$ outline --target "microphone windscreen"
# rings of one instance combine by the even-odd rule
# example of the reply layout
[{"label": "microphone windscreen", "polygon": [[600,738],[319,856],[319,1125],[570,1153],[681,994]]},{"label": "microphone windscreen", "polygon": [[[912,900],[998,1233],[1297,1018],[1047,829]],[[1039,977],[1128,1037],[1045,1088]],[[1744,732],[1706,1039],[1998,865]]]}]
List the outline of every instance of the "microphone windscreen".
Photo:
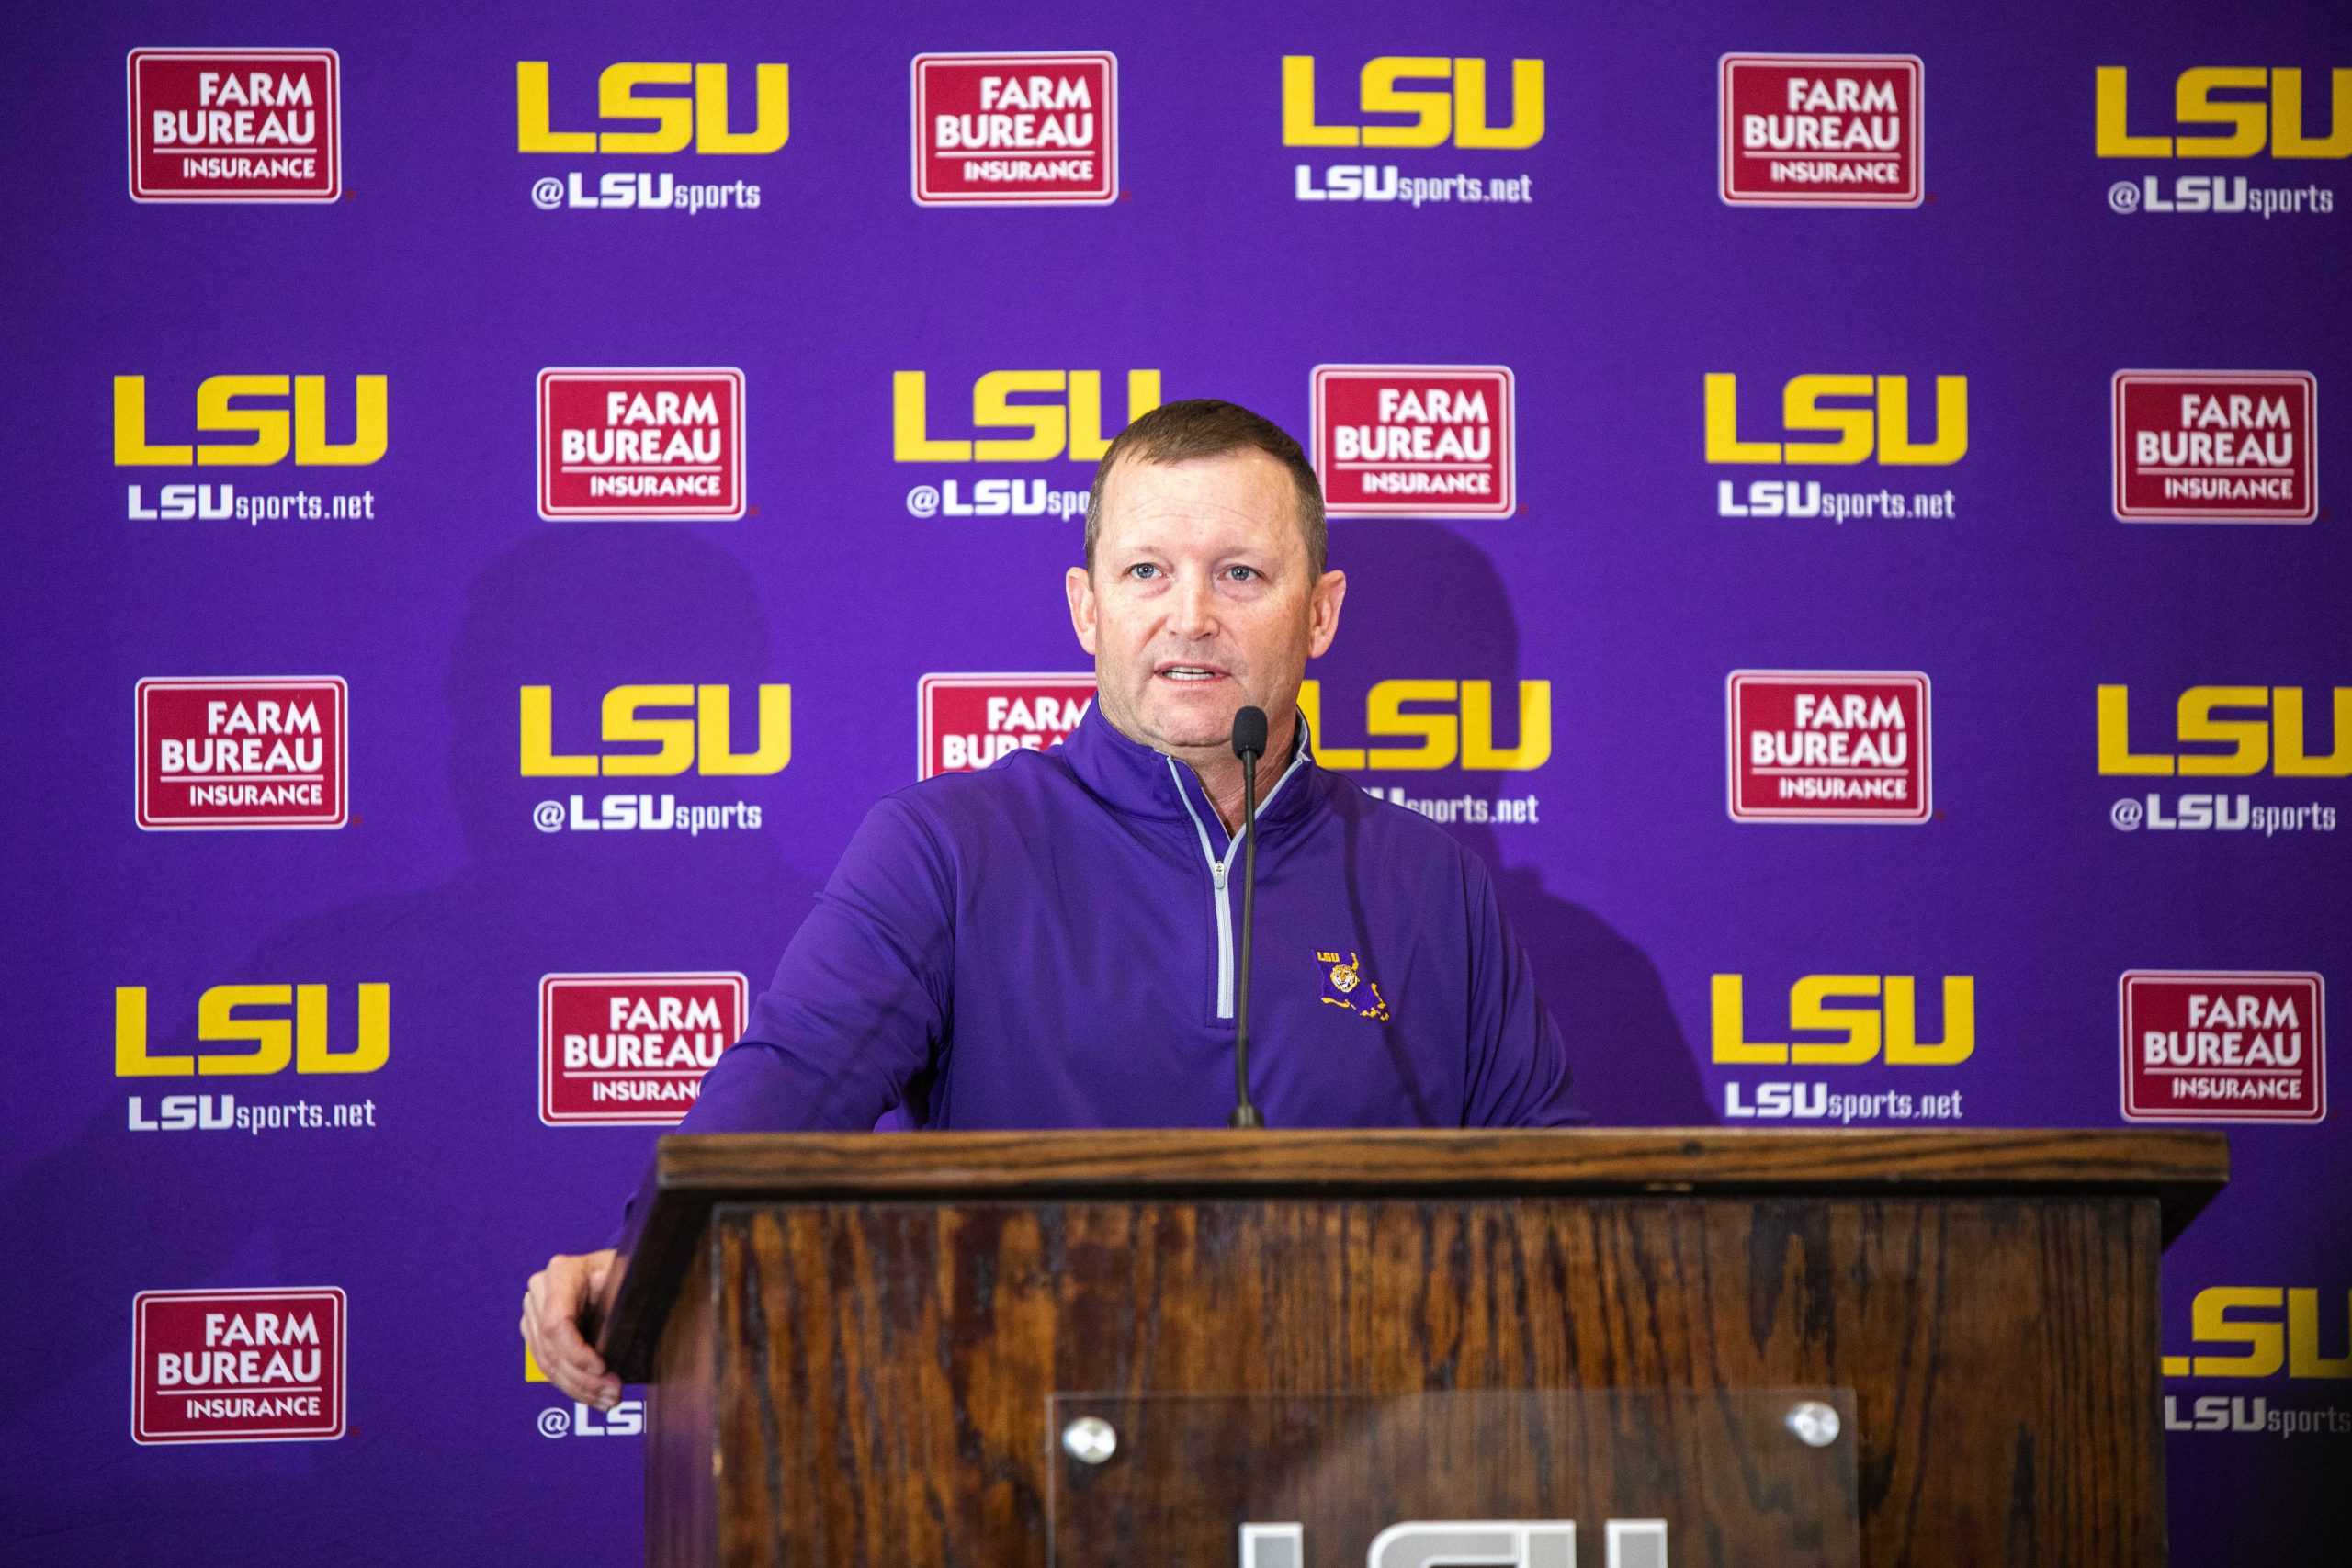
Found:
[{"label": "microphone windscreen", "polygon": [[1268,718],[1263,710],[1254,706],[1243,706],[1235,715],[1232,732],[1232,747],[1237,757],[1262,757],[1268,742]]}]

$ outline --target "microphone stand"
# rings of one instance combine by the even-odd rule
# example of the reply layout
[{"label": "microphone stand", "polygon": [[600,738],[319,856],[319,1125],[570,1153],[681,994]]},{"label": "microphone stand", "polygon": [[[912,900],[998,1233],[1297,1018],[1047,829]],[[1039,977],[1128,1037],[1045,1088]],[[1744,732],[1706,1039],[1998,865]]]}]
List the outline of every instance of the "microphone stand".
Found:
[{"label": "microphone stand", "polygon": [[1236,1047],[1237,1104],[1228,1120],[1232,1128],[1263,1128],[1264,1121],[1250,1099],[1249,1067],[1250,977],[1254,904],[1255,818],[1257,800],[1255,775],[1256,761],[1265,744],[1264,717],[1257,709],[1245,710],[1257,716],[1254,748],[1244,744],[1240,716],[1237,715],[1236,745],[1244,771],[1245,800],[1242,897],[1236,1010],[1237,1033]]}]

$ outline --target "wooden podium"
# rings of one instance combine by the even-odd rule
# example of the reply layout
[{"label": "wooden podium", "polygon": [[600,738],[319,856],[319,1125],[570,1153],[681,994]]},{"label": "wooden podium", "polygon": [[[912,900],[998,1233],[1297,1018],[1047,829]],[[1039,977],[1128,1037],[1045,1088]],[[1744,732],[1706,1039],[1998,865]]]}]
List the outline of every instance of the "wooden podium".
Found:
[{"label": "wooden podium", "polygon": [[[1391,1520],[1576,1519],[1586,1568],[1601,1563],[1604,1517],[1664,1519],[1674,1563],[2163,1563],[2167,1556],[2158,1384],[2158,1254],[2227,1179],[2222,1134],[2167,1131],[1145,1132],[667,1136],[602,1308],[599,1349],[626,1380],[648,1382],[647,1560],[662,1564],[1236,1564],[1239,1528],[1272,1506],[1306,1519],[1306,1564],[1355,1563]],[[1842,1411],[1817,1453],[1784,1436],[1777,1411]],[[1555,1531],[1521,1531],[1523,1562],[1559,1561]],[[1296,1535],[1251,1560],[1299,1563]],[[1429,1562],[1390,1539],[1386,1562]]]}]

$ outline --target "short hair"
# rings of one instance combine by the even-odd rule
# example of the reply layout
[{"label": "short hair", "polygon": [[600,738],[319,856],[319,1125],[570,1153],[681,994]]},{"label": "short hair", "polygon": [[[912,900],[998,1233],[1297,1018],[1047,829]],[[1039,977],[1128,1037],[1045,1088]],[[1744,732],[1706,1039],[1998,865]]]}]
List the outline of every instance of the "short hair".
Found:
[{"label": "short hair", "polygon": [[1164,404],[1136,418],[1114,439],[1098,465],[1089,495],[1084,535],[1085,567],[1091,573],[1101,525],[1107,475],[1124,456],[1140,462],[1171,464],[1252,448],[1273,457],[1287,469],[1295,488],[1299,525],[1314,575],[1319,578],[1328,564],[1328,530],[1319,479],[1298,443],[1272,421],[1237,404],[1216,399],[1193,399]]}]

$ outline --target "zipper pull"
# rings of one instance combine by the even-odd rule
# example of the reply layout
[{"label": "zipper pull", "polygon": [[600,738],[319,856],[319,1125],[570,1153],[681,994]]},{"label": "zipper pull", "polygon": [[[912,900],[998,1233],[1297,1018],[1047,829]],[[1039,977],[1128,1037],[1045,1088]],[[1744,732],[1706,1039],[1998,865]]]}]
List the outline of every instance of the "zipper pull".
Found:
[{"label": "zipper pull", "polygon": [[1222,864],[1212,864],[1214,879],[1216,889],[1223,893],[1227,886],[1227,870]]}]

